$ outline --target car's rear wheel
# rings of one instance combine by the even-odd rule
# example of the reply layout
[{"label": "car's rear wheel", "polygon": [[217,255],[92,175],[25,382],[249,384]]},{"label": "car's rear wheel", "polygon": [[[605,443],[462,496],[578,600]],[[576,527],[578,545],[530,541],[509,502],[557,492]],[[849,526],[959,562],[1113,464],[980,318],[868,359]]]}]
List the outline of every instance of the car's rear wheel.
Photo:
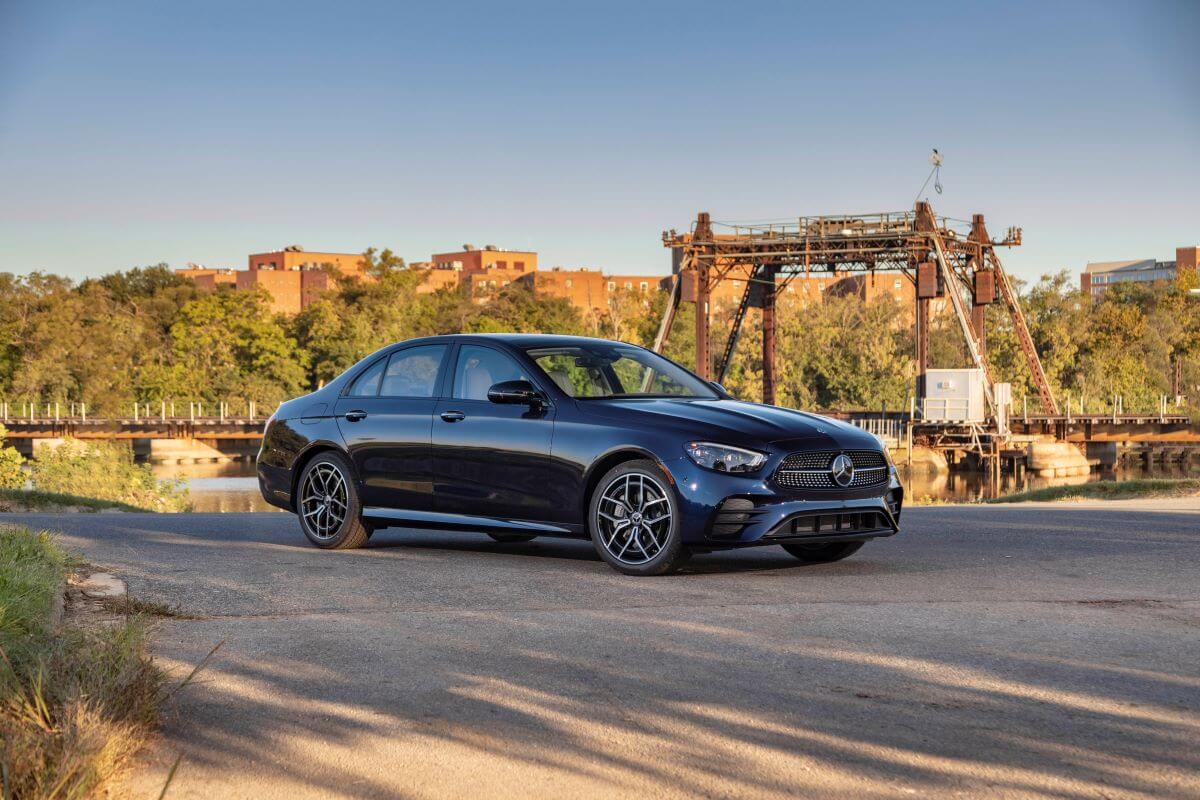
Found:
[{"label": "car's rear wheel", "polygon": [[597,552],[611,566],[624,574],[642,576],[666,574],[678,568],[690,554],[682,541],[678,503],[674,492],[656,464],[648,460],[636,460],[620,464],[601,478],[590,500],[588,517],[590,534]]},{"label": "car's rear wheel", "polygon": [[854,542],[828,543],[822,544],[782,544],[783,549],[798,559],[806,563],[828,563],[838,561],[853,555],[865,544],[861,542]]},{"label": "car's rear wheel", "polygon": [[361,520],[361,505],[351,469],[344,457],[334,451],[320,454],[307,464],[300,478],[296,508],[305,535],[314,545],[326,549],[350,549],[364,546],[371,534],[371,529]]},{"label": "car's rear wheel", "polygon": [[504,533],[488,533],[487,535],[497,542],[504,543],[514,543],[527,542],[536,538],[536,534]]}]

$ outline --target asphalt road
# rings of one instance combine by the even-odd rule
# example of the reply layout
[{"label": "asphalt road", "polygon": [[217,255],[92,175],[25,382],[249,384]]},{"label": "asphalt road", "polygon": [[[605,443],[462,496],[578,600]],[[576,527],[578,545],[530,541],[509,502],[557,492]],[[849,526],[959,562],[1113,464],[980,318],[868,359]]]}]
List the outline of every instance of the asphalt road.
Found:
[{"label": "asphalt road", "polygon": [[383,530],[366,550],[330,553],[308,547],[290,515],[0,515],[6,520],[61,530],[66,544],[127,578],[133,596],[176,605],[198,619],[164,621],[157,632],[157,655],[181,676],[219,641],[225,644],[202,682],[185,690],[173,704],[162,741],[131,781],[136,796],[155,796],[177,751],[185,755],[170,797],[542,797],[603,796],[810,797],[980,796],[1199,797],[1200,789],[1200,503],[921,508],[906,511],[902,535],[868,545],[850,561],[803,567],[777,548],[700,556],[681,575],[649,579],[622,578],[599,561],[586,543],[547,540],[504,546],[478,535]]}]

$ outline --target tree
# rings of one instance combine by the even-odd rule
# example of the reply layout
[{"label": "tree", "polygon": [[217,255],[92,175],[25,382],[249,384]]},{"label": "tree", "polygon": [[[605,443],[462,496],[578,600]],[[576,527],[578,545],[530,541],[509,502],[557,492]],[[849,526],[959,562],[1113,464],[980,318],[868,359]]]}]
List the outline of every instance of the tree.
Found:
[{"label": "tree", "polygon": [[[155,399],[173,397],[199,398],[210,402],[243,398],[263,403],[278,402],[306,391],[308,356],[288,334],[284,322],[269,311],[269,296],[264,292],[209,292],[182,307],[179,320],[171,327],[171,356],[165,369],[143,375]],[[162,382],[155,386],[149,381],[153,376]]]}]

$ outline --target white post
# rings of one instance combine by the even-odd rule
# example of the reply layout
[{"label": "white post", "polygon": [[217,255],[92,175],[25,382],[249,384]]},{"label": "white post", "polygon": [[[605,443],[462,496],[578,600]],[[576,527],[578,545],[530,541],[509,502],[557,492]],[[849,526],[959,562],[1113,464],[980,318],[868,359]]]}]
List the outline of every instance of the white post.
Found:
[{"label": "white post", "polygon": [[54,406],[54,414],[55,422],[58,422],[60,418],[59,402],[55,401]]},{"label": "white post", "polygon": [[139,413],[139,405],[136,401],[133,405],[134,415],[134,422],[138,421]]},{"label": "white post", "polygon": [[81,403],[81,410],[82,420],[86,423],[87,415],[86,404]]}]

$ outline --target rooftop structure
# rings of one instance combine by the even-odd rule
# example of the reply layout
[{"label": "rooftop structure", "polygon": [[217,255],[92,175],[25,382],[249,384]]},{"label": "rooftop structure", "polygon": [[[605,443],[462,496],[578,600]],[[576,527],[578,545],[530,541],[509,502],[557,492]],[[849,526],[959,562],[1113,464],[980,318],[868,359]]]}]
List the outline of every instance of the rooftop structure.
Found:
[{"label": "rooftop structure", "polygon": [[1120,261],[1098,262],[1089,262],[1081,276],[1081,289],[1083,293],[1097,295],[1102,293],[1112,285],[1119,283],[1150,283],[1160,281],[1173,281],[1177,276],[1179,271],[1189,269],[1194,271],[1197,267],[1198,247],[1177,247],[1175,261],[1163,261],[1152,259],[1139,259]]}]

